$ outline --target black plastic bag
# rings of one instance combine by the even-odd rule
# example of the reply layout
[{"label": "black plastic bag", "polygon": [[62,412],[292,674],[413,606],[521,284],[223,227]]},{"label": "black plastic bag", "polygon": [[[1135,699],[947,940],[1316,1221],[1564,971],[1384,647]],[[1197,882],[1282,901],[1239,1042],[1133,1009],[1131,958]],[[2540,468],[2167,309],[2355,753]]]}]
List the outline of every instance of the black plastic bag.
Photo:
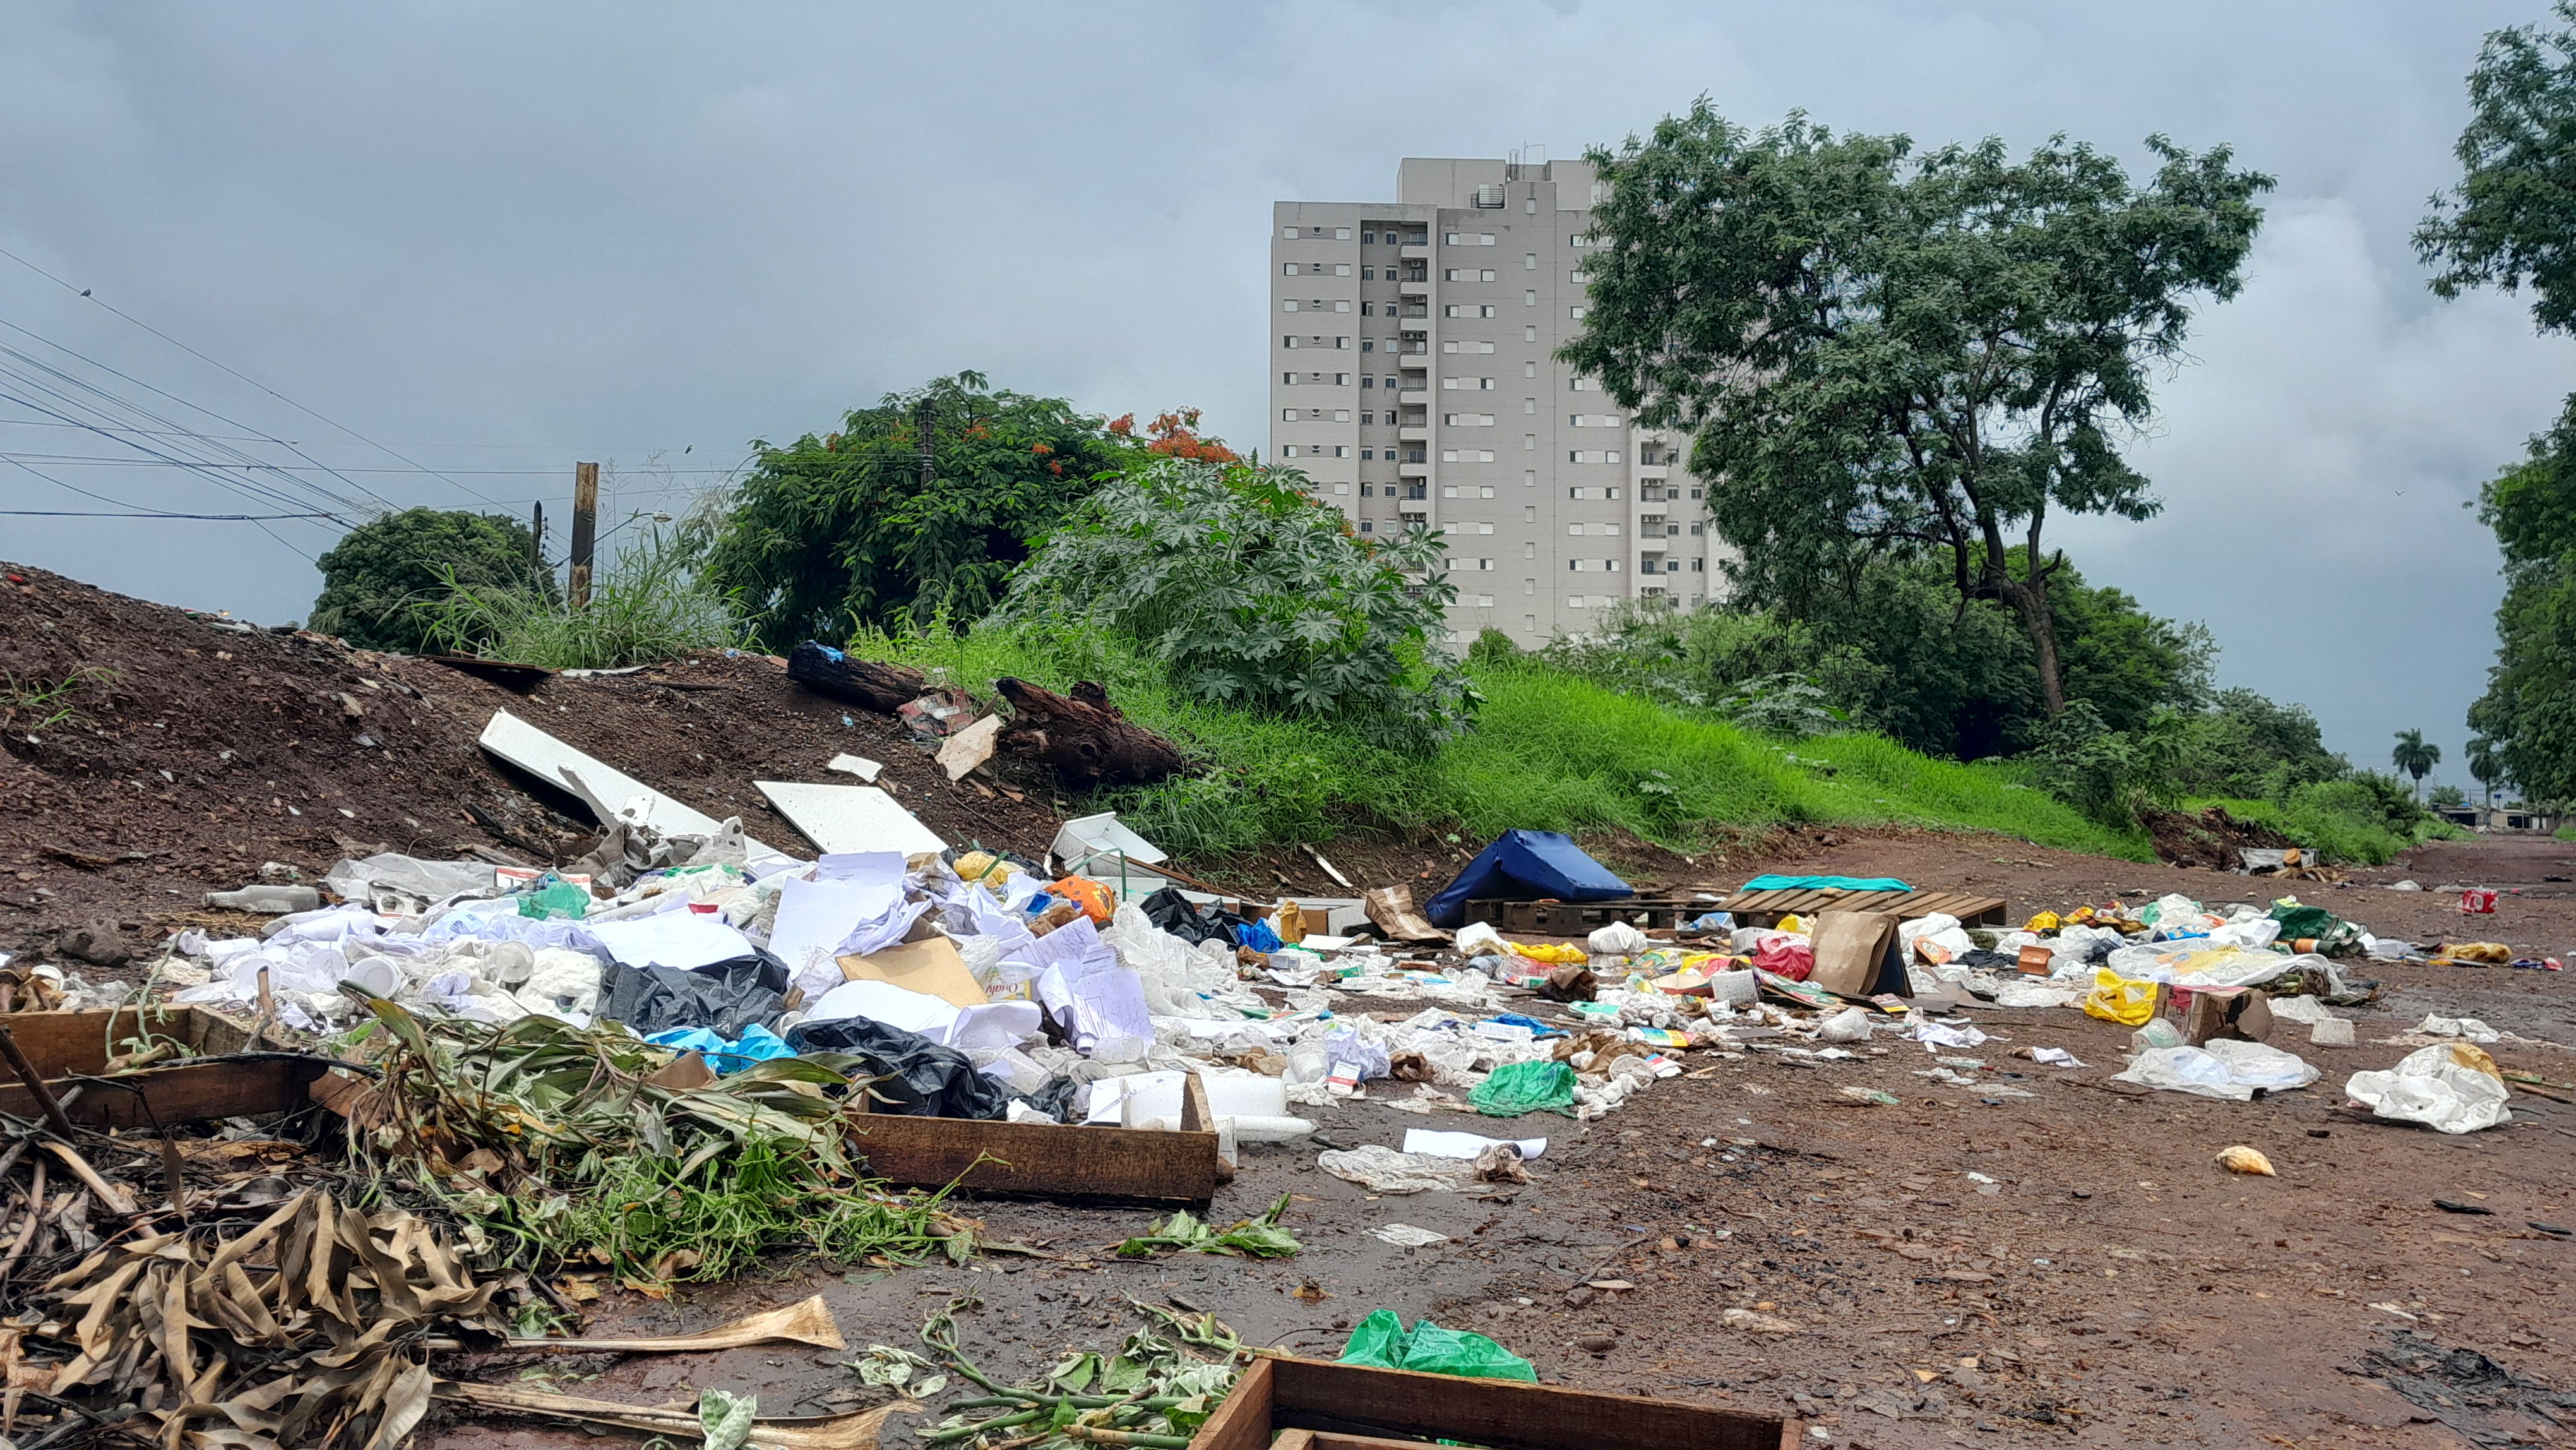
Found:
[{"label": "black plastic bag", "polygon": [[878,1101],[871,1109],[902,1115],[995,1120],[1004,1118],[1015,1094],[999,1081],[984,1074],[962,1053],[915,1033],[867,1018],[855,1017],[800,1023],[786,1034],[786,1042],[798,1052],[843,1052],[863,1059],[866,1074],[883,1078],[869,1087]]},{"label": "black plastic bag", "polygon": [[749,1025],[772,1027],[785,1010],[790,973],[781,959],[755,948],[752,954],[690,970],[612,963],[603,973],[600,1017],[624,1023],[642,1037],[677,1029],[707,1027],[729,1042],[738,1039]]},{"label": "black plastic bag", "polygon": [[1177,888],[1168,886],[1146,897],[1139,905],[1152,924],[1160,930],[1197,945],[1212,939],[1223,941],[1229,947],[1240,946],[1238,931],[1248,924],[1244,918],[1216,907],[1192,902]]}]

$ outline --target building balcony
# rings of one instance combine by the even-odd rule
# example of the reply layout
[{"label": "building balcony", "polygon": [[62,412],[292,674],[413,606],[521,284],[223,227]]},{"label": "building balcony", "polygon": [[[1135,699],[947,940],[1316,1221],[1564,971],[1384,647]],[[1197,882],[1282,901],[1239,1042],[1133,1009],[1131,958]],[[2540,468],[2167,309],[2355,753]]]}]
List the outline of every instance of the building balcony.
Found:
[{"label": "building balcony", "polygon": [[1427,425],[1417,426],[1408,425],[1399,428],[1399,440],[1406,443],[1426,443],[1430,440],[1431,430]]},{"label": "building balcony", "polygon": [[1400,354],[1398,364],[1400,368],[1408,370],[1425,370],[1431,365],[1426,345],[1421,351]]},{"label": "building balcony", "polygon": [[[1432,465],[1427,461],[1418,462],[1406,461],[1399,464],[1399,476],[1408,479],[1426,479],[1431,475]],[[1409,500],[1407,507],[1413,506]]]},{"label": "building balcony", "polygon": [[1429,298],[1432,285],[1428,279],[1402,281],[1398,284],[1401,295],[1407,298]]},{"label": "building balcony", "polygon": [[1429,243],[1417,245],[1406,245],[1399,248],[1399,257],[1406,261],[1422,261],[1427,263],[1432,258],[1432,249]]}]

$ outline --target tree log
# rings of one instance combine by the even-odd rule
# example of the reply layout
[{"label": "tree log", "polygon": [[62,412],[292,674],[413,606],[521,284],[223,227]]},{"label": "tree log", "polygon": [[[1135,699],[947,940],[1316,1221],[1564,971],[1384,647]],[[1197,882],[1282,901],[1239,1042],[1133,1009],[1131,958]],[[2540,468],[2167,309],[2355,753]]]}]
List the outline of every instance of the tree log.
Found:
[{"label": "tree log", "polygon": [[1106,784],[1151,783],[1182,771],[1187,767],[1177,748],[1169,741],[1126,720],[1096,683],[1084,682],[1074,686],[1076,698],[1068,698],[1015,678],[997,679],[995,689],[1013,706],[1014,718],[999,738],[1004,748],[1051,764],[1065,783],[1078,788]]},{"label": "tree log", "polygon": [[920,672],[897,666],[864,661],[810,640],[795,646],[788,659],[787,672],[791,680],[830,699],[859,706],[878,713],[891,714],[929,690],[928,682]]}]

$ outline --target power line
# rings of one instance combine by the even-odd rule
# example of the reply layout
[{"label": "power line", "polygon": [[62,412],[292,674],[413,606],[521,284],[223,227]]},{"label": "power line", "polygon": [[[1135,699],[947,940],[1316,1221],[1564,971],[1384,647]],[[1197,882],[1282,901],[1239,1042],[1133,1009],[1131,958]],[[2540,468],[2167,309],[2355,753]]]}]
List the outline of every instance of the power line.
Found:
[{"label": "power line", "polygon": [[[8,258],[105,309],[114,315],[245,383],[421,472],[444,479],[461,490],[489,503],[494,502],[478,491],[416,461],[296,401],[189,346],[92,295],[92,289],[75,288],[69,282],[0,247],[0,255]],[[291,448],[295,446],[272,437],[266,440]],[[251,426],[225,418],[238,428]]]},{"label": "power line", "polygon": [[331,515],[313,513],[247,514],[216,514],[155,511],[132,511],[128,512],[0,509],[0,516],[85,518],[126,518],[213,521],[253,522],[325,518]]},{"label": "power line", "polygon": [[[22,459],[59,464],[142,467],[155,466],[153,459],[38,453],[0,452],[0,458]],[[413,470],[392,468],[354,466],[343,469],[312,465],[280,465],[264,462],[213,464],[207,466],[260,469],[281,472],[313,472],[373,474],[409,474]],[[482,468],[449,470],[476,476],[549,476],[562,472],[560,467],[541,468]],[[670,469],[657,467],[640,476],[655,477],[670,475],[723,475],[737,472],[739,467]]]}]

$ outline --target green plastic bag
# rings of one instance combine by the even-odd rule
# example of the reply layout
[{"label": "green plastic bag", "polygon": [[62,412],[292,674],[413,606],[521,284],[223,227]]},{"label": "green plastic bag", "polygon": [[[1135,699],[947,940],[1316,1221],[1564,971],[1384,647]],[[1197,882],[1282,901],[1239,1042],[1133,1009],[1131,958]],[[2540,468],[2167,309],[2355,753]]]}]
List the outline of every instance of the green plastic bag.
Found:
[{"label": "green plastic bag", "polygon": [[1538,1109],[1573,1116],[1576,1076],[1569,1064],[1551,1061],[1502,1064],[1470,1093],[1468,1102],[1481,1114],[1513,1118]]},{"label": "green plastic bag", "polygon": [[586,888],[559,880],[551,880],[536,890],[520,898],[519,915],[541,920],[583,920],[592,897]]},{"label": "green plastic bag", "polygon": [[2319,954],[2332,956],[2344,953],[2357,945],[2361,929],[2322,908],[2297,903],[2294,898],[2285,898],[2272,906],[2270,917],[2281,924],[2279,941],[2284,945],[2305,938],[2316,939]]},{"label": "green plastic bag", "polygon": [[1534,1366],[1483,1335],[1443,1328],[1425,1318],[1408,1331],[1394,1311],[1374,1310],[1353,1331],[1338,1361],[1361,1366],[1471,1377],[1536,1382]]}]

